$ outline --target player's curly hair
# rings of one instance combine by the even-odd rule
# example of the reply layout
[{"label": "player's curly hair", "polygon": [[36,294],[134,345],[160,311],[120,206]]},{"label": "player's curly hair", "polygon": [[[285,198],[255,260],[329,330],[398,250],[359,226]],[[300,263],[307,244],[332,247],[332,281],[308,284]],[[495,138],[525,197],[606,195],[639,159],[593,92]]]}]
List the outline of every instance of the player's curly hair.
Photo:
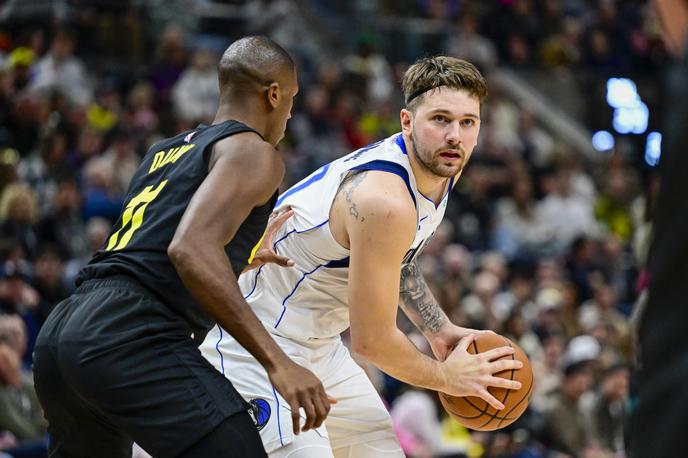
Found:
[{"label": "player's curly hair", "polygon": [[481,104],[487,96],[487,87],[485,79],[473,64],[461,59],[445,56],[436,56],[421,59],[409,67],[402,78],[402,87],[407,107],[413,110],[427,92],[442,86],[446,86],[455,89],[461,89],[478,98]]}]

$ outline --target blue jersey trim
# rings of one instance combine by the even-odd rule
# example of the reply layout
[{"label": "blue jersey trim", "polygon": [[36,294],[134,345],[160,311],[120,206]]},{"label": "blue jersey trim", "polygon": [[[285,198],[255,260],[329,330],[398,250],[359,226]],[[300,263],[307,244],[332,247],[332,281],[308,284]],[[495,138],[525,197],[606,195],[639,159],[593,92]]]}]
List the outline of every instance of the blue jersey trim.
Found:
[{"label": "blue jersey trim", "polygon": [[405,142],[404,141],[403,136],[401,133],[396,137],[395,142],[399,147],[401,150],[403,154],[408,155],[406,148]]},{"label": "blue jersey trim", "polygon": [[[441,205],[441,203],[447,196],[450,192],[452,190],[454,181],[454,177],[451,177],[450,180],[449,185],[443,197],[440,202]],[[419,191],[419,194],[427,200],[431,202],[435,208],[436,210],[439,206],[439,204],[435,204],[434,201]]]},{"label": "blue jersey trim", "polygon": [[419,194],[428,201],[432,203],[435,208],[437,208],[437,205],[435,205],[434,201],[430,198],[419,191]]},{"label": "blue jersey trim", "polygon": [[408,171],[401,165],[394,162],[383,160],[375,160],[354,167],[350,170],[378,170],[396,174],[402,178],[406,185],[414,203],[417,208],[416,198],[411,186]]},{"label": "blue jersey trim", "polygon": [[277,207],[280,206],[284,199],[293,194],[304,189],[314,183],[322,179],[326,174],[329,168],[330,164],[328,163],[317,173],[313,175],[304,182],[291,188],[278,198],[275,206]]},{"label": "blue jersey trim", "polygon": [[281,429],[280,414],[279,416],[280,405],[275,388],[273,387],[273,394],[275,398],[276,405],[276,409],[278,426],[278,430],[280,438],[280,442],[283,447],[284,445]]},{"label": "blue jersey trim", "polygon": [[333,260],[324,265],[324,267],[329,268],[340,268],[349,267],[349,263],[350,259],[349,257],[346,257],[339,260]]},{"label": "blue jersey trim", "polygon": [[285,298],[282,303],[283,310],[282,311],[279,318],[273,328],[277,328],[282,320],[286,311],[286,303],[289,298],[294,294],[298,287],[305,278],[309,275],[315,272],[320,268],[323,267],[323,263],[315,267],[314,269],[309,272],[304,273],[300,279],[298,280],[293,289]]},{"label": "blue jersey trim", "polygon": [[420,223],[423,223],[421,222],[428,218],[428,215],[426,215],[426,216],[420,219],[418,223],[419,223],[418,228],[419,231],[421,228]]},{"label": "blue jersey trim", "polygon": [[258,280],[258,278],[265,264],[264,264],[259,267],[255,277],[254,276],[254,281],[253,286],[250,292],[246,295],[244,297],[245,300],[249,298],[253,293],[255,290],[257,286]]},{"label": "blue jersey trim", "polygon": [[346,162],[358,159],[362,155],[378,146],[383,143],[384,139],[371,144],[370,144],[359,149],[353,152],[346,157],[342,162]]},{"label": "blue jersey trim", "polygon": [[293,229],[286,234],[275,242],[273,244],[273,249],[275,249],[278,243],[279,243],[285,239],[290,235],[294,233],[299,234],[301,234],[318,228],[322,226],[330,220],[328,219],[318,224],[317,225],[310,228],[299,231],[295,229]]},{"label": "blue jersey trim", "polygon": [[219,338],[216,344],[216,349],[220,357],[221,369],[221,371],[223,375],[225,374],[224,363],[223,355],[220,349],[219,350],[219,346],[223,338],[222,328],[218,323],[217,326],[219,333]]},{"label": "blue jersey trim", "polygon": [[[276,250],[277,244],[284,240],[290,235],[294,233],[299,234],[321,227],[329,221],[329,219],[313,227],[300,231],[294,229],[286,234],[284,236],[273,243],[273,250]],[[251,296],[255,290],[257,286],[259,276],[265,264],[262,264],[259,268],[254,278],[254,282],[251,291],[246,295],[244,297],[245,300]]]},{"label": "blue jersey trim", "polygon": [[317,265],[314,269],[308,272],[305,272],[302,276],[297,282],[290,293],[286,296],[282,303],[283,309],[274,327],[277,328],[281,322],[285,314],[286,310],[286,303],[291,296],[295,293],[299,286],[302,282],[307,276],[312,274],[322,267],[329,268],[342,268],[349,267],[349,256],[344,258],[330,261],[325,264],[321,264]]},{"label": "blue jersey trim", "polygon": [[[454,184],[454,177],[451,177],[450,182],[444,197],[447,197],[453,188]],[[443,199],[444,201],[444,198]]]}]

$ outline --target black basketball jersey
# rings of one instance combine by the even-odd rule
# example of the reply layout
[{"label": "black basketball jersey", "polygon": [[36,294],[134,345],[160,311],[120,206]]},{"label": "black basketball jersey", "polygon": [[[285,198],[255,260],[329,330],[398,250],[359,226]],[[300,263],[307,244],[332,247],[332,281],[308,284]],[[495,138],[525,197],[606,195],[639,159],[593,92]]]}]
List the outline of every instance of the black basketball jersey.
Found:
[{"label": "black basketball jersey", "polygon": [[[77,284],[91,278],[101,278],[116,274],[126,274],[136,279],[153,292],[168,306],[188,322],[198,337],[204,335],[214,322],[187,290],[167,254],[167,250],[183,214],[192,197],[208,173],[208,163],[213,144],[219,140],[235,134],[254,130],[237,121],[227,121],[211,126],[200,126],[196,129],[157,143],[147,152],[131,181],[123,210],[104,246],[80,273],[77,279]],[[234,273],[238,276],[247,264],[266,227],[267,221],[277,199],[277,190],[267,204],[254,208],[238,229],[234,237],[225,248]]]}]

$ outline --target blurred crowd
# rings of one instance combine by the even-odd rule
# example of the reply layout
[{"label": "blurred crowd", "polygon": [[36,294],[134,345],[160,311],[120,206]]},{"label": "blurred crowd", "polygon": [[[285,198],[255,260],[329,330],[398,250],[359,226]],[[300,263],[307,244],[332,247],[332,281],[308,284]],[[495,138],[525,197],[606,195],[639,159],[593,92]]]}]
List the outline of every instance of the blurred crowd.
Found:
[{"label": "blurred crowd", "polygon": [[[74,289],[74,276],[104,242],[119,213],[129,181],[148,146],[159,139],[213,120],[218,96],[216,61],[230,40],[244,34],[265,33],[287,48],[299,63],[300,92],[281,148],[287,162],[286,188],[326,162],[399,131],[400,77],[408,64],[425,53],[446,53],[475,62],[487,75],[496,67],[554,72],[564,68],[582,75],[619,70],[658,75],[666,59],[656,19],[646,2],[602,0],[424,0],[351,2],[272,0],[216,2],[232,9],[223,22],[184,18],[173,22],[153,0],[85,5],[57,21],[50,11],[0,22],[0,450],[16,456],[41,456],[45,449],[45,424],[31,386],[31,349],[39,329],[53,307]],[[420,265],[441,306],[456,324],[499,332],[521,345],[532,361],[535,382],[529,410],[512,426],[494,433],[469,432],[444,415],[436,395],[406,386],[370,367],[368,372],[390,408],[402,444],[409,457],[624,457],[626,426],[632,404],[633,317],[647,284],[646,264],[654,199],[660,183],[642,164],[640,150],[608,151],[602,161],[590,164],[580,152],[558,140],[531,111],[510,99],[497,85],[489,84],[490,95],[482,110],[482,130],[478,148],[449,200],[446,219],[420,258]],[[410,51],[385,52],[385,36],[372,34],[364,23],[332,43],[322,26],[362,12],[379,20],[408,21],[409,34],[417,17],[441,22],[449,28],[412,56]],[[201,11],[213,1],[169,1],[171,11]],[[398,321],[421,351],[430,351],[402,315]],[[14,3],[0,1],[0,11]]]}]

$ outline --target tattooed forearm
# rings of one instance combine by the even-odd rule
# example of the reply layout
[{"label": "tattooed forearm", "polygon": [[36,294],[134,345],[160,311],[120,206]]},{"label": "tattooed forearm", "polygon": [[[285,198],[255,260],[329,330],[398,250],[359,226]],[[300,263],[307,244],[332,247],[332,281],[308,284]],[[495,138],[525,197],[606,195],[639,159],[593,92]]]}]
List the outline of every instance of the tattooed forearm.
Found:
[{"label": "tattooed forearm", "polygon": [[416,326],[422,332],[437,333],[449,320],[433,296],[422,275],[419,271],[415,261],[402,266],[400,286],[400,305],[408,317]]},{"label": "tattooed forearm", "polygon": [[353,218],[362,222],[366,219],[360,215],[352,196],[354,191],[363,180],[367,173],[367,171],[362,171],[358,172],[353,172],[344,179],[341,184],[336,199],[341,195],[345,198],[348,208],[348,212]]}]

